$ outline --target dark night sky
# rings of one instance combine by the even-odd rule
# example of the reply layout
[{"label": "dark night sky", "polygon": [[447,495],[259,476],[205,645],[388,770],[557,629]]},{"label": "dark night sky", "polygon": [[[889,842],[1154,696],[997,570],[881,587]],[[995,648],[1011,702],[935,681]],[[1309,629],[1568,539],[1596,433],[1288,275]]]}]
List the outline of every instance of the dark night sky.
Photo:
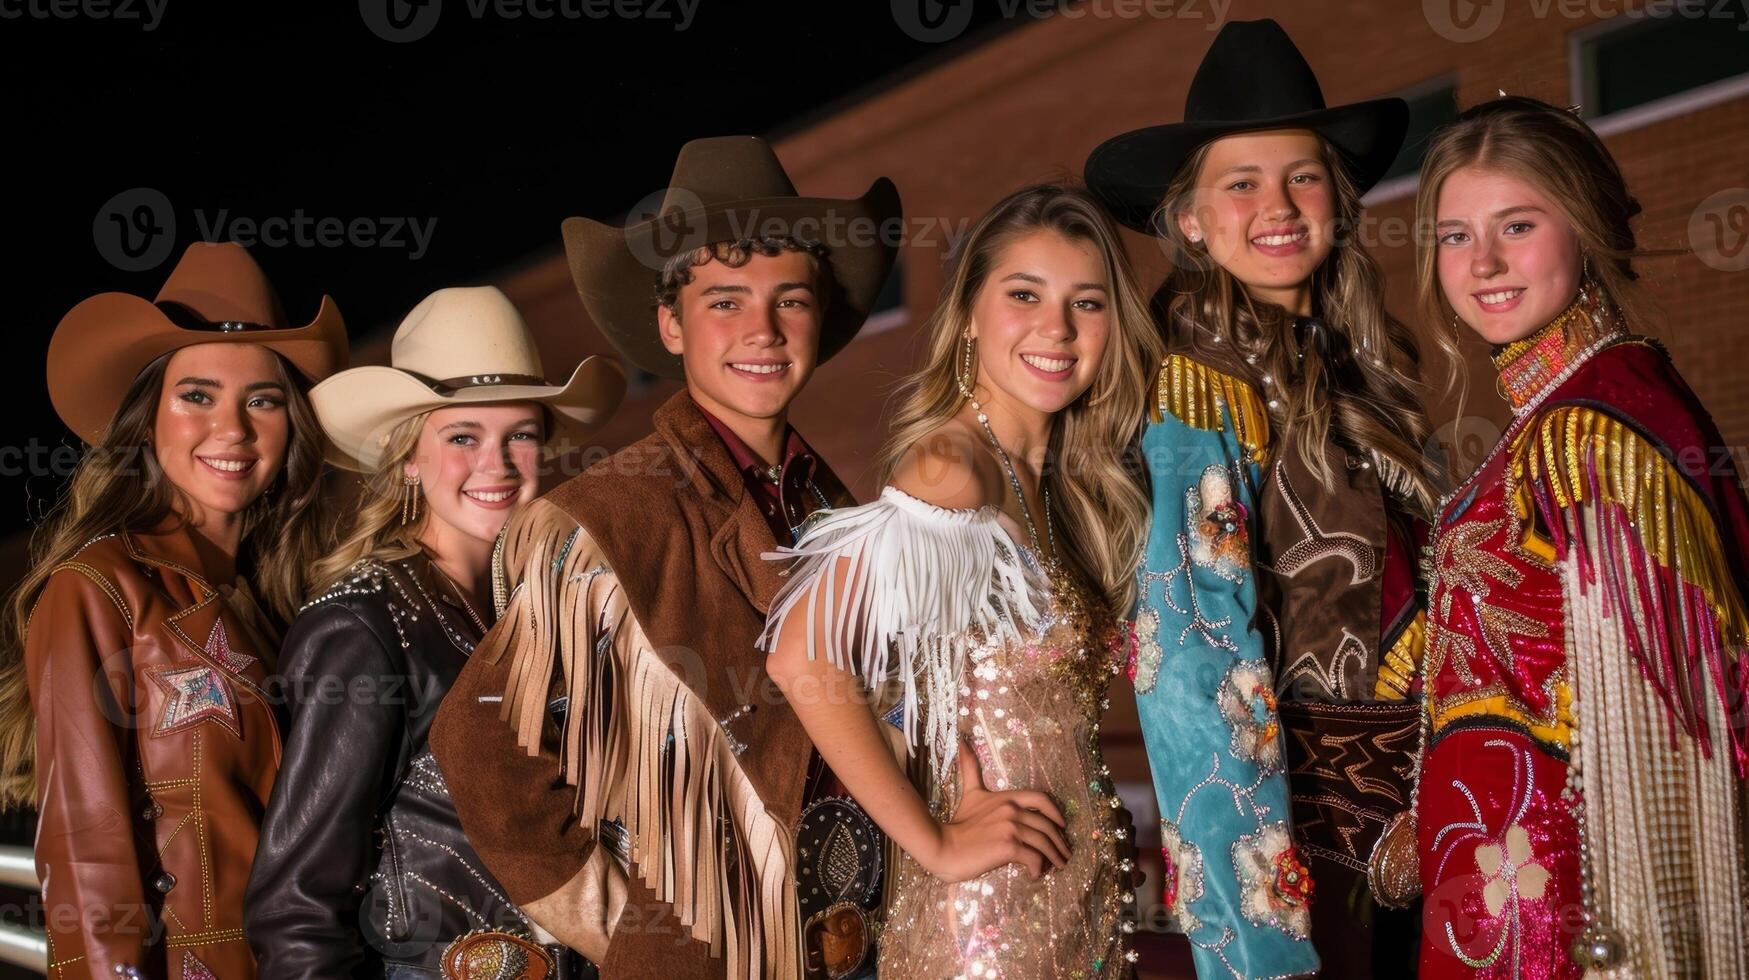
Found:
[{"label": "dark night sky", "polygon": [[[565,215],[615,216],[665,183],[678,146],[694,137],[735,133],[779,134],[856,93],[1013,26],[1002,10],[1030,8],[1001,0],[971,3],[969,28],[948,44],[920,40],[900,27],[904,0],[687,0],[690,24],[679,0],[616,0],[646,14],[637,18],[503,16],[502,10],[612,9],[604,0],[505,0],[474,17],[483,0],[441,0],[436,24],[420,40],[390,44],[366,25],[371,0],[281,2],[164,0],[156,27],[144,0],[0,0],[0,60],[10,189],[3,227],[15,376],[0,450],[0,535],[23,529],[61,485],[45,449],[74,444],[49,407],[42,367],[49,336],[61,316],[84,296],[115,288],[151,297],[181,251],[219,219],[366,218],[384,234],[411,218],[431,233],[423,254],[403,223],[398,245],[254,247],[295,322],[309,318],[322,291],[334,295],[354,332],[393,320],[434,287],[479,279],[554,243]],[[137,272],[118,267],[117,227],[100,216],[118,194],[131,217],[153,190],[176,225],[162,264]],[[951,16],[957,0],[908,0]],[[94,18],[88,12],[108,8],[136,19]],[[70,19],[41,13],[66,7],[83,13]]]}]

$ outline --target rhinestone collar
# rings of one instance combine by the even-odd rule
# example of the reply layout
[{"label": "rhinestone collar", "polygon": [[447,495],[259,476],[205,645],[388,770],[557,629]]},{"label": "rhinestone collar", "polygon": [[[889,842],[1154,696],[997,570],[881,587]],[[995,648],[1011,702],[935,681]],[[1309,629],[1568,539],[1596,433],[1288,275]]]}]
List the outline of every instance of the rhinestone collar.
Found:
[{"label": "rhinestone collar", "polygon": [[1563,377],[1581,352],[1588,347],[1593,339],[1585,329],[1586,313],[1576,301],[1552,321],[1529,336],[1495,349],[1491,356],[1498,373],[1502,392],[1510,403],[1515,414],[1520,414],[1558,379]]}]

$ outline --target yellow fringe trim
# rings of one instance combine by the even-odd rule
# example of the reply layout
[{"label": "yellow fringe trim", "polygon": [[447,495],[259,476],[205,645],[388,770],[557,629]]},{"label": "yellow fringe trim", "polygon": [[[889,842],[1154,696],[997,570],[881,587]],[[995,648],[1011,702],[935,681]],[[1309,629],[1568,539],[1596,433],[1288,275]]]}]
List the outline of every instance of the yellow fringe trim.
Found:
[{"label": "yellow fringe trim", "polygon": [[1164,359],[1156,381],[1157,400],[1150,410],[1151,421],[1160,422],[1168,412],[1189,427],[1216,432],[1231,423],[1239,442],[1250,454],[1252,462],[1261,465],[1267,461],[1270,436],[1269,417],[1262,400],[1248,383],[1213,369],[1182,354],[1171,354]]},{"label": "yellow fringe trim", "polygon": [[[1579,406],[1553,407],[1519,433],[1511,449],[1514,479],[1522,486],[1545,481],[1556,504],[1564,510],[1587,502],[1620,505],[1626,510],[1644,548],[1682,581],[1704,592],[1728,656],[1749,637],[1749,618],[1720,544],[1720,535],[1702,497],[1657,449],[1631,428],[1600,412]],[[1588,466],[1595,469],[1602,501],[1592,501]]]},{"label": "yellow fringe trim", "polygon": [[791,834],[759,798],[708,706],[656,655],[600,551],[572,518],[551,504],[537,502],[513,522],[502,547],[503,567],[512,581],[505,621],[486,641],[503,643],[512,668],[499,715],[516,729],[519,747],[536,756],[557,667],[568,700],[559,771],[578,790],[574,812],[585,827],[620,820],[631,840],[633,870],[661,900],[670,903],[694,940],[709,944],[713,956],[724,956],[728,977],[797,977],[801,944],[794,882],[790,873]]},{"label": "yellow fringe trim", "polygon": [[1412,682],[1425,653],[1427,624],[1425,611],[1419,611],[1382,658],[1375,682],[1375,701],[1404,701],[1408,698]]}]

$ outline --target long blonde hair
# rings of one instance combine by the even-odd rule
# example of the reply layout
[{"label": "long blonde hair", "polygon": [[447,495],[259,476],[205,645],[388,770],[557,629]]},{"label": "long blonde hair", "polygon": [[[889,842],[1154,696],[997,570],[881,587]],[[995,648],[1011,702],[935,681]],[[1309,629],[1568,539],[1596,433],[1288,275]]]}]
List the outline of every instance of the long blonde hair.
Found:
[{"label": "long blonde hair", "polygon": [[1444,479],[1441,466],[1428,454],[1432,429],[1422,401],[1418,348],[1412,333],[1385,311],[1382,275],[1376,262],[1356,239],[1363,210],[1360,196],[1334,147],[1320,137],[1324,162],[1331,175],[1337,206],[1337,242],[1313,277],[1314,308],[1327,326],[1331,348],[1326,352],[1297,338],[1293,317],[1277,305],[1255,300],[1238,280],[1185,234],[1175,217],[1191,208],[1211,143],[1197,149],[1172,180],[1151,222],[1172,256],[1175,267],[1156,297],[1163,329],[1189,335],[1193,351],[1201,347],[1199,326],[1213,332],[1225,347],[1246,357],[1263,376],[1277,379],[1278,404],[1271,413],[1282,428],[1281,443],[1293,446],[1304,464],[1331,491],[1336,486],[1323,449],[1333,437],[1353,451],[1373,450],[1383,483],[1417,513],[1429,513]]},{"label": "long blonde hair", "polygon": [[404,496],[403,465],[414,455],[423,426],[430,412],[424,412],[397,423],[386,437],[381,460],[375,469],[359,478],[360,486],[355,516],[340,542],[316,562],[310,576],[310,587],[318,592],[337,581],[357,562],[366,558],[391,561],[411,556],[421,550],[419,538],[429,518],[429,508],[422,508],[415,519],[402,521]]},{"label": "long blonde hair", "polygon": [[[1419,314],[1454,367],[1448,375],[1446,395],[1457,392],[1460,417],[1467,373],[1455,312],[1445,298],[1437,276],[1437,205],[1444,182],[1457,170],[1473,167],[1509,173],[1540,190],[1559,210],[1579,239],[1581,254],[1591,282],[1601,289],[1606,304],[1631,326],[1645,323],[1644,300],[1632,262],[1641,252],[1630,222],[1641,210],[1608,149],[1588,125],[1572,113],[1532,98],[1510,96],[1475,105],[1433,135],[1422,165],[1416,202],[1418,295]],[[1590,319],[1581,317],[1580,330],[1589,327]]]},{"label": "long blonde hair", "polygon": [[[152,531],[174,513],[187,513],[186,501],[158,464],[150,445],[170,353],[155,359],[135,377],[102,438],[79,462],[64,493],[33,535],[29,568],[10,594],[0,622],[0,807],[32,805],[35,798],[35,713],[30,702],[23,648],[29,617],[52,571],[95,538],[115,531]],[[332,526],[322,492],[323,438],[303,381],[276,354],[274,361],[287,401],[290,435],[284,465],[274,484],[244,512],[238,564],[278,628],[290,622],[307,588],[306,576],[316,556],[326,547]]]},{"label": "long blonde hair", "polygon": [[1135,447],[1144,415],[1148,379],[1164,350],[1135,281],[1116,227],[1089,193],[1077,185],[1047,182],[1014,192],[986,213],[958,247],[940,303],[923,328],[926,347],[922,366],[899,385],[891,434],[876,460],[882,483],[888,482],[911,447],[953,417],[966,402],[955,379],[960,339],[969,327],[975,302],[1002,250],[1019,237],[1044,229],[1097,247],[1109,282],[1116,325],[1090,390],[1060,412],[1054,421],[1041,477],[1054,499],[1065,555],[1101,593],[1113,615],[1125,615],[1134,598],[1136,565],[1148,533],[1150,507],[1138,476]]}]

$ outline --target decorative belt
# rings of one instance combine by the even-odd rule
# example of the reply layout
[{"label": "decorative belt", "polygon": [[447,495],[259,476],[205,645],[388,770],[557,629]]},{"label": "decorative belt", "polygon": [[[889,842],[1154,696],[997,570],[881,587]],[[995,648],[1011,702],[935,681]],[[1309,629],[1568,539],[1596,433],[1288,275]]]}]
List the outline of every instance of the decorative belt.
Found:
[{"label": "decorative belt", "polygon": [[496,930],[477,930],[457,938],[446,947],[441,959],[442,974],[445,980],[581,980],[595,975],[594,968],[568,948],[561,945],[542,945],[524,935]]},{"label": "decorative belt", "polygon": [[1420,734],[1420,701],[1338,703],[1283,701],[1278,708],[1287,733],[1290,790],[1296,835],[1305,853],[1369,875],[1380,904],[1397,905],[1403,900],[1395,888],[1385,888],[1377,870],[1381,837],[1400,838],[1398,828],[1412,807],[1412,782]]},{"label": "decorative belt", "polygon": [[796,835],[794,864],[801,917],[805,976],[837,980],[852,976],[865,963],[873,943],[872,926],[881,901],[884,835],[854,800],[847,796],[826,796],[811,803],[802,811]]}]

